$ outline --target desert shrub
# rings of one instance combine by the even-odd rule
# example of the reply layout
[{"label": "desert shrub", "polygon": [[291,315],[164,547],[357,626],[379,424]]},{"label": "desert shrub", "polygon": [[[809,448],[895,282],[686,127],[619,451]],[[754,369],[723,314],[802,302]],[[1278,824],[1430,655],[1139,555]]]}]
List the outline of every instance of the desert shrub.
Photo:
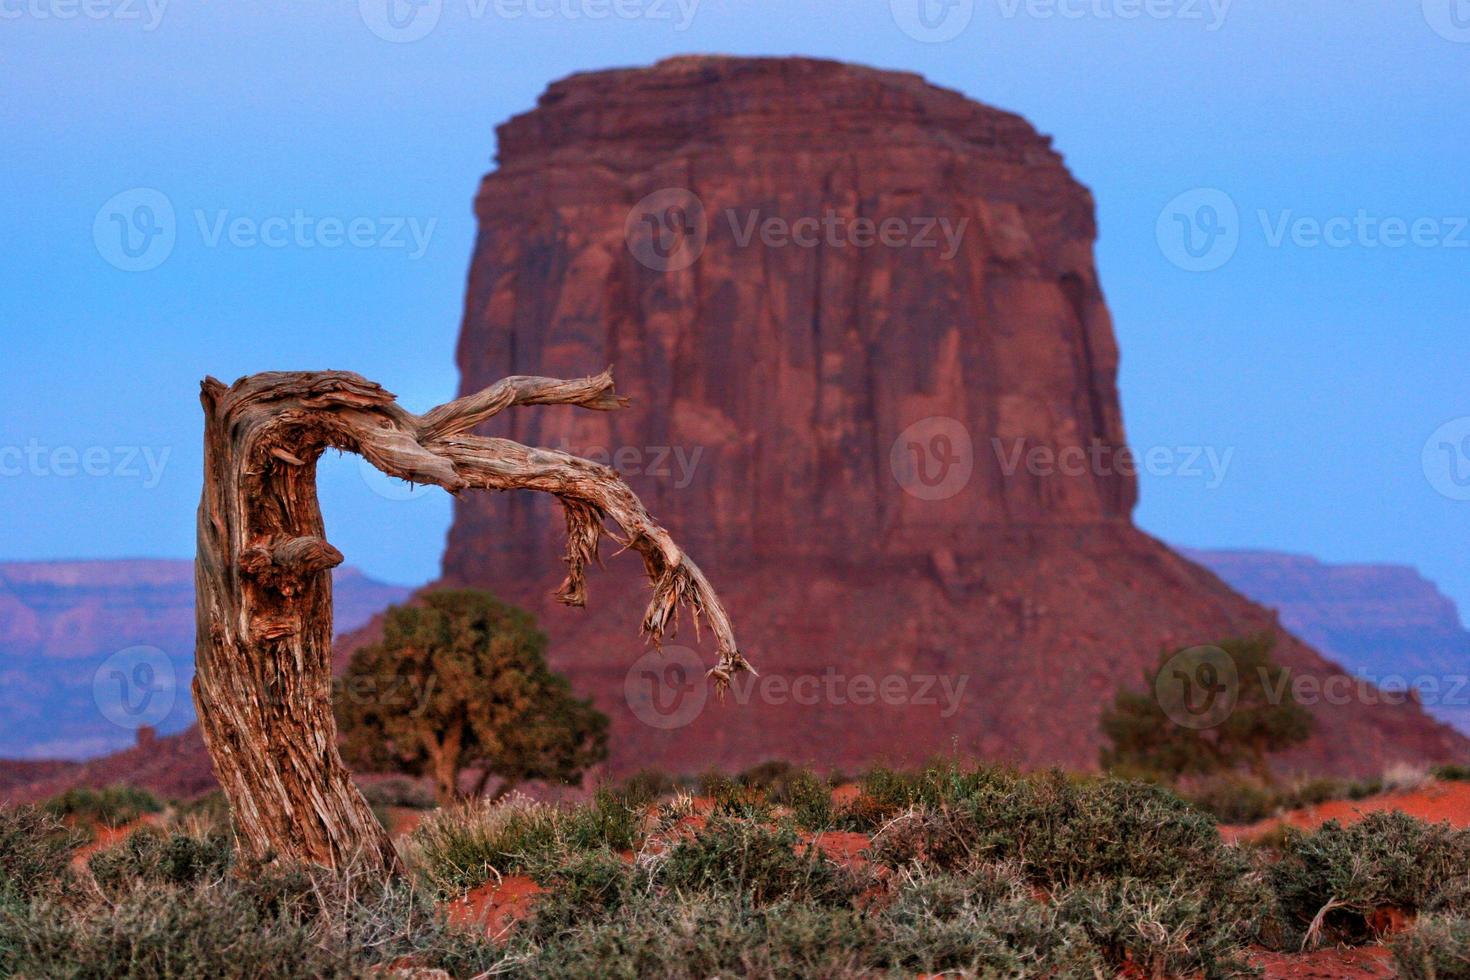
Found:
[{"label": "desert shrub", "polygon": [[409,837],[410,858],[432,887],[445,894],[471,888],[499,874],[540,868],[564,850],[560,836],[558,811],[553,807],[532,802],[519,796],[494,804],[477,801],[441,809],[428,815]]},{"label": "desert shrub", "polygon": [[79,787],[69,790],[45,802],[44,807],[59,817],[69,817],[80,823],[95,823],[110,827],[119,827],[139,819],[146,814],[158,813],[163,810],[163,803],[148,790],[127,786],[114,786],[99,790]]},{"label": "desert shrub", "polygon": [[1254,823],[1272,815],[1281,807],[1280,795],[1253,778],[1235,774],[1225,774],[1202,781],[1187,793],[1186,798],[1191,804],[1220,822],[1228,824],[1245,824]]},{"label": "desert shrub", "polygon": [[699,775],[697,782],[700,795],[710,799],[715,813],[751,819],[767,819],[771,809],[766,794],[761,788],[745,784],[736,778],[715,770],[709,770]]},{"label": "desert shrub", "polygon": [[187,821],[198,827],[218,830],[224,832],[230,829],[231,816],[228,801],[221,790],[217,789],[192,799],[174,802],[172,806],[174,819]]},{"label": "desert shrub", "polygon": [[799,827],[812,831],[828,830],[836,823],[831,786],[810,772],[802,771],[794,775],[784,783],[778,796],[773,797],[773,802],[790,807],[793,819]]},{"label": "desert shrub", "polygon": [[696,837],[678,842],[657,866],[657,884],[679,891],[729,893],[757,905],[783,900],[835,904],[851,902],[865,886],[863,877],[830,861],[817,846],[805,846],[789,826],[771,827],[716,814]]},{"label": "desert shrub", "polygon": [[516,973],[531,976],[683,977],[720,975],[862,977],[947,971],[985,977],[1045,976],[1061,978],[1101,976],[1104,961],[1082,928],[1061,921],[1045,903],[1035,901],[1017,870],[988,868],[963,876],[910,874],[887,907],[862,913],[847,904],[786,897],[763,903],[729,882],[693,889],[669,887],[663,891],[628,890],[614,912],[591,908],[582,916],[557,915],[553,923],[541,921],[557,901],[553,895],[534,921],[535,927],[511,938]]},{"label": "desert shrub", "polygon": [[1435,778],[1445,781],[1465,781],[1470,780],[1470,765],[1458,764],[1445,764],[1432,768],[1431,775]]},{"label": "desert shrub", "polygon": [[1432,915],[1420,918],[1414,927],[1398,936],[1390,943],[1398,975],[1406,980],[1470,980],[1470,918]]},{"label": "desert shrub", "polygon": [[608,787],[598,788],[590,804],[562,811],[561,833],[568,848],[577,852],[605,848],[617,851],[632,849],[642,831],[646,815],[646,801],[636,797],[630,798],[625,791]]},{"label": "desert shrub", "polygon": [[878,830],[903,811],[884,799],[860,791],[856,796],[838,805],[833,805],[832,824],[835,829],[872,833]]},{"label": "desert shrub", "polygon": [[1159,977],[1202,974],[1205,978],[1230,977],[1246,971],[1241,955],[1246,944],[1256,935],[1257,925],[1240,904],[1228,909],[1216,906],[1208,890],[1186,880],[1165,884],[1123,878],[1114,880],[1100,880],[1068,890],[1056,897],[1060,919],[1083,930],[1115,969],[1129,964],[1143,975]]},{"label": "desert shrub", "polygon": [[1231,709],[1216,723],[1200,728],[1177,724],[1160,698],[1160,691],[1175,691],[1172,682],[1161,688],[1155,682],[1167,672],[1184,677],[1184,694],[1196,693],[1198,684],[1215,685],[1217,664],[1209,660],[1192,665],[1178,661],[1178,652],[1162,651],[1156,669],[1144,678],[1143,691],[1120,690],[1100,721],[1101,731],[1109,743],[1100,756],[1103,768],[1151,771],[1170,778],[1230,771],[1244,765],[1260,780],[1270,782],[1269,755],[1307,740],[1314,726],[1313,716],[1292,697],[1278,698],[1272,693],[1284,686],[1290,672],[1272,658],[1275,636],[1261,634],[1219,641],[1216,652],[1234,672]]},{"label": "desert shrub", "polygon": [[760,908],[729,894],[702,893],[659,898],[643,895],[620,910],[616,917],[594,917],[550,937],[513,936],[511,950],[514,975],[603,978],[614,980],[684,980],[689,977],[756,976],[775,978],[852,977],[872,973],[862,968],[871,958],[873,927],[855,910],[788,902]]},{"label": "desert shrub", "polygon": [[1217,774],[1194,783],[1184,794],[1191,803],[1223,823],[1236,824],[1254,823],[1281,811],[1315,806],[1334,800],[1359,800],[1384,792],[1390,778],[1413,779],[1409,774],[1396,772],[1380,777],[1358,780],[1329,777],[1312,778],[1284,787],[1269,785],[1255,777],[1234,773]]},{"label": "desert shrub", "polygon": [[647,768],[637,771],[627,778],[617,787],[617,791],[631,803],[652,803],[679,792],[681,788],[680,781],[670,774],[660,769]]},{"label": "desert shrub", "polygon": [[251,867],[249,875],[198,878],[184,885],[139,877],[110,901],[86,903],[44,900],[0,917],[0,975],[70,978],[276,978],[359,977],[408,956],[417,964],[451,970],[455,975],[484,971],[500,957],[486,942],[448,931],[422,900],[401,884],[382,885],[350,872],[337,874],[314,868],[267,867]]},{"label": "desert shrub", "polygon": [[1333,777],[1320,777],[1306,780],[1288,789],[1282,796],[1282,807],[1292,809],[1318,805],[1336,799],[1361,800],[1384,792],[1386,776],[1361,779],[1345,779]]},{"label": "desert shrub", "polygon": [[616,915],[635,892],[635,871],[616,855],[609,852],[598,852],[577,856],[547,876],[548,892],[538,899],[531,921],[527,924],[531,937],[550,938],[592,918]]},{"label": "desert shrub", "polygon": [[1333,820],[1312,833],[1290,830],[1281,838],[1281,859],[1271,868],[1270,880],[1291,923],[1307,929],[1321,912],[1323,925],[1341,939],[1360,941],[1368,937],[1366,917],[1377,908],[1395,907],[1411,914],[1429,906],[1452,883],[1464,877],[1470,865],[1470,832],[1452,829],[1448,824],[1428,824],[1399,812],[1378,812],[1346,828]]},{"label": "desert shrub", "polygon": [[1470,869],[1466,869],[1464,873],[1455,876],[1437,888],[1423,907],[1424,911],[1448,914],[1470,916]]},{"label": "desert shrub", "polygon": [[742,785],[762,790],[771,802],[781,804],[785,802],[785,797],[789,795],[790,786],[794,781],[811,775],[806,769],[784,760],[767,760],[741,772],[737,778]]},{"label": "desert shrub", "polygon": [[[995,769],[965,773],[957,770],[927,772],[925,780],[899,797],[908,803],[912,820],[922,831],[909,847],[921,852],[912,854],[947,868],[1011,858],[1021,860],[1030,879],[1048,886],[1070,885],[1094,878],[1130,877],[1163,883],[1184,875],[1224,878],[1241,872],[1241,857],[1222,843],[1213,821],[1162,787],[1113,779],[1074,780],[1057,771],[1027,777]],[[903,834],[908,817],[892,820],[874,844],[885,848],[889,834]]]},{"label": "desert shrub", "polygon": [[233,841],[225,833],[209,832],[198,834],[147,827],[133,832],[119,844],[95,853],[88,862],[88,869],[104,893],[115,899],[138,883],[182,885],[222,877],[234,863]]},{"label": "desert shrub", "polygon": [[0,919],[0,974],[42,976],[77,980],[158,977],[344,977],[350,975],[345,958],[314,948],[308,931],[298,925],[266,922],[238,896],[205,892],[187,897],[173,890],[136,889],[120,902],[82,912],[46,901]]},{"label": "desert shrub", "polygon": [[1385,769],[1381,781],[1383,790],[1387,792],[1408,792],[1420,790],[1430,781],[1431,773],[1426,768],[1407,763],[1397,763]]},{"label": "desert shrub", "polygon": [[933,766],[920,772],[904,772],[882,767],[874,767],[863,773],[857,782],[861,793],[893,812],[898,812],[917,802],[927,794],[931,796],[937,792],[948,773],[947,769],[937,766]]},{"label": "desert shrub", "polygon": [[64,826],[53,813],[34,806],[0,807],[0,901],[25,901],[56,887],[66,878],[72,853],[85,839],[82,833]]},{"label": "desert shrub", "polygon": [[564,808],[535,803],[519,796],[496,803],[476,801],[430,813],[409,838],[410,859],[433,888],[444,894],[471,888],[500,874],[525,873],[541,881],[576,855],[599,850],[624,851],[633,847],[641,831],[644,815],[643,807],[630,805],[622,795],[611,789],[602,789],[587,806]]},{"label": "desert shrub", "polygon": [[920,805],[939,812],[955,805],[965,805],[980,797],[988,796],[993,788],[1013,785],[1022,777],[1006,770],[989,768],[965,769],[948,762],[938,762],[916,771],[900,771],[882,767],[874,767],[865,772],[858,781],[859,795],[837,811],[839,825],[852,830],[870,832],[878,830],[901,814]]},{"label": "desert shrub", "polygon": [[877,953],[879,964],[908,974],[957,973],[965,975],[1001,976],[1094,977],[1102,973],[1103,960],[1097,947],[1081,928],[1058,918],[1055,908],[1034,898],[1018,866],[985,866],[963,876],[932,874],[914,868],[877,920],[881,938]]}]

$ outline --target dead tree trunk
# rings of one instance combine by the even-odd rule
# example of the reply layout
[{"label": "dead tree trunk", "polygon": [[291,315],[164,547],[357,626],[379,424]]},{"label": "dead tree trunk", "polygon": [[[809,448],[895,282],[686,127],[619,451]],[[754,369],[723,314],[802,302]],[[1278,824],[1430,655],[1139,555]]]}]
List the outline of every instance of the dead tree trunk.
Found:
[{"label": "dead tree trunk", "polygon": [[[709,671],[720,691],[746,664],[737,649],[728,617],[708,582],[611,469],[561,452],[465,434],[472,426],[513,405],[566,404],[600,411],[620,408],[610,373],[574,381],[515,376],[419,416],[406,412],[381,386],[346,372],[282,373],[251,375],[228,387],[209,377],[200,386],[205,417],[204,484],[198,519],[195,700],[200,726],[244,849],[255,856],[275,855],[335,867],[362,859],[386,872],[398,866],[394,848],[354,786],[338,753],[331,701],[332,569],[344,557],[327,542],[315,488],[315,462],[327,447],[358,453],[389,475],[458,492],[467,488],[539,490],[559,496],[567,516],[567,577],[558,591],[560,602],[584,605],[584,567],[597,557],[600,536],[609,532],[642,555],[654,590],[642,628],[656,642],[675,627],[681,601],[709,622],[718,644],[718,663]],[[610,518],[622,536],[603,526]]]}]

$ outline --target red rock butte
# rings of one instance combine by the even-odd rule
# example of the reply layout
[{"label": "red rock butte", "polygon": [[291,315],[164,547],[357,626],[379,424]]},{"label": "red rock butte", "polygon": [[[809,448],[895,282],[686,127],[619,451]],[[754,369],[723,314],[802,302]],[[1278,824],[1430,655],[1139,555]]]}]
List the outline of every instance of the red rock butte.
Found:
[{"label": "red rock butte", "polygon": [[[1274,616],[1131,525],[1138,487],[1128,464],[1116,382],[1118,352],[1093,259],[1094,201],[1045,138],[1024,120],[906,74],[809,59],[682,57],[645,68],[579,74],[549,86],[535,109],[499,127],[498,168],[483,179],[475,204],[479,224],[458,351],[464,393],[515,373],[578,377],[611,364],[632,407],[616,414],[536,407],[502,414],[484,432],[610,461],[713,579],[762,678],[719,705],[680,664],[644,662],[636,628],[648,588],[628,555],[591,579],[587,610],[564,610],[549,599],[561,575],[561,515],[545,494],[463,495],[444,557],[444,583],[484,587],[533,609],[552,638],[552,661],[614,718],[611,769],[737,767],[772,758],[851,768],[879,760],[904,764],[949,751],[1030,765],[1096,766],[1099,713],[1120,686],[1140,687],[1160,651],[1278,627]],[[1353,701],[1315,707],[1319,733],[1287,766],[1341,772],[1376,772],[1392,762],[1465,758],[1467,741],[1409,705]],[[1322,679],[1341,670],[1284,632],[1277,653],[1297,673]],[[678,643],[696,645],[688,621]]]}]

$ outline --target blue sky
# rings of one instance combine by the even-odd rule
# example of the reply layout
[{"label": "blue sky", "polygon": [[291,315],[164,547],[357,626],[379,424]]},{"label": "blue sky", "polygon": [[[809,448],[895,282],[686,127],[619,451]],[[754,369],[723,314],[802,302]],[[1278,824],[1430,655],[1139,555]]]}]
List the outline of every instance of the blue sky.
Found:
[{"label": "blue sky", "polygon": [[[471,197],[494,152],[493,125],[529,108],[547,83],[576,70],[642,64],[677,53],[810,54],[904,69],[1023,115],[1049,134],[1099,202],[1098,261],[1123,353],[1121,381],[1128,438],[1137,449],[1203,447],[1231,453],[1223,479],[1145,473],[1137,522],[1182,545],[1277,548],[1337,560],[1414,564],[1470,611],[1470,494],[1455,478],[1470,475],[1469,234],[1465,151],[1470,145],[1470,5],[1463,0],[1363,3],[1158,0],[957,0],[929,41],[908,0],[742,2],[723,0],[431,0],[388,21],[383,0],[231,4],[116,0],[0,0],[0,117],[7,183],[0,233],[0,322],[6,356],[0,366],[0,559],[190,555],[200,466],[197,380],[279,368],[348,368],[382,381],[415,410],[451,397],[457,380],[452,358],[473,231]],[[383,580],[416,584],[435,575],[450,505],[436,492],[403,496],[342,459],[325,467],[322,482],[330,535],[354,563]],[[156,191],[176,215],[173,248],[148,271],[106,242],[108,203],[117,195],[142,222]],[[297,245],[292,222],[316,229]]]}]

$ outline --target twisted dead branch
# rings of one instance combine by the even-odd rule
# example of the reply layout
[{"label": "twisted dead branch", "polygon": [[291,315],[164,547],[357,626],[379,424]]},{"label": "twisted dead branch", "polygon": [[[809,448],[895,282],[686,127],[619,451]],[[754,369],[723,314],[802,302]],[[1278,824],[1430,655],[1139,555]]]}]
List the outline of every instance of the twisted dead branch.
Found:
[{"label": "twisted dead branch", "polygon": [[751,668],[738,649],[728,615],[704,575],[612,469],[566,453],[468,433],[474,426],[513,406],[572,405],[601,412],[624,407],[608,371],[576,381],[516,376],[417,416],[405,410],[379,385],[349,372],[272,372],[245,377],[228,387],[210,377],[200,387],[206,419],[205,478],[198,523],[195,696],[202,731],[246,848],[335,866],[366,852],[386,871],[397,865],[391,844],[352,784],[336,750],[330,699],[331,569],[344,558],[326,539],[315,487],[315,462],[328,447],[359,454],[386,474],[458,494],[468,489],[542,491],[558,497],[567,520],[566,578],[555,594],[565,605],[586,605],[586,567],[598,559],[603,534],[640,554],[653,589],[641,629],[656,644],[676,630],[681,604],[710,626],[718,657],[709,674],[721,694],[735,674]]}]

